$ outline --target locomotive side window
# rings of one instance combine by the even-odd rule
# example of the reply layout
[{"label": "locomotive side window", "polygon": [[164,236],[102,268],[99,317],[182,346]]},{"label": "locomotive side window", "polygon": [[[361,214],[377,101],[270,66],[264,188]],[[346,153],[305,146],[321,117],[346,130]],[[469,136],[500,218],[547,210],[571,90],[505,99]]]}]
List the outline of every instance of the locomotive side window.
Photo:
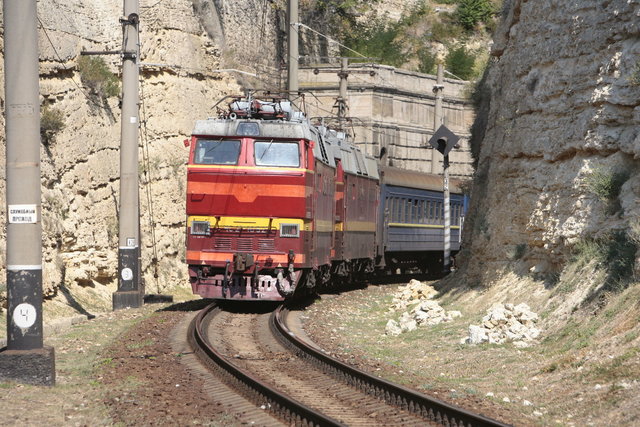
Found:
[{"label": "locomotive side window", "polygon": [[297,142],[256,141],[254,145],[255,163],[258,166],[300,167],[300,159],[299,146]]},{"label": "locomotive side window", "polygon": [[240,140],[214,140],[198,139],[195,150],[194,163],[198,164],[217,165],[237,165],[240,151]]}]

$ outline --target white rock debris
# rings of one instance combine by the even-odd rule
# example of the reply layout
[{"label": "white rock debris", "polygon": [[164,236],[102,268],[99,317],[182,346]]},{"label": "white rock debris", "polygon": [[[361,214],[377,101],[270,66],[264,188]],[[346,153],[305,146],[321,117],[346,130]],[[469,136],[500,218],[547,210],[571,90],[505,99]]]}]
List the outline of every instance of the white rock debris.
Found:
[{"label": "white rock debris", "polygon": [[451,320],[462,315],[460,311],[451,311],[447,312],[440,306],[438,302],[431,300],[437,293],[433,287],[412,279],[407,286],[400,287],[398,291],[394,296],[390,312],[394,312],[401,309],[404,310],[413,305],[413,308],[403,312],[400,316],[398,321],[391,319],[387,322],[385,329],[386,335],[396,336],[404,332],[415,330],[418,326],[425,325],[434,325]]},{"label": "white rock debris", "polygon": [[416,303],[422,300],[431,299],[437,294],[437,291],[431,286],[412,278],[407,285],[399,287],[397,292],[394,295],[389,311],[393,312],[406,309],[406,307],[413,303]]},{"label": "white rock debris", "polygon": [[512,304],[502,304],[498,303],[493,305],[487,312],[487,314],[483,317],[481,325],[470,325],[468,331],[468,337],[462,339],[461,344],[477,344],[485,342],[493,344],[501,344],[507,342],[512,342],[515,346],[520,348],[530,346],[533,341],[540,335],[541,331],[536,326],[538,319],[538,315],[530,310],[529,306],[524,303],[515,306]]}]

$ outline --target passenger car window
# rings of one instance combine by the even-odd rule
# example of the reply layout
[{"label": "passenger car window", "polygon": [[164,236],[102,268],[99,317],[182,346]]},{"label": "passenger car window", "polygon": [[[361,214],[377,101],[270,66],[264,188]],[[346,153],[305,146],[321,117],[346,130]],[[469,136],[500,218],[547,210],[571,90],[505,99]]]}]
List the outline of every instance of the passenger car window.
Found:
[{"label": "passenger car window", "polygon": [[240,140],[215,140],[199,139],[196,144],[194,160],[194,164],[225,165],[237,165],[240,152]]},{"label": "passenger car window", "polygon": [[298,143],[292,142],[256,141],[254,145],[255,165],[260,166],[300,167],[299,147]]}]

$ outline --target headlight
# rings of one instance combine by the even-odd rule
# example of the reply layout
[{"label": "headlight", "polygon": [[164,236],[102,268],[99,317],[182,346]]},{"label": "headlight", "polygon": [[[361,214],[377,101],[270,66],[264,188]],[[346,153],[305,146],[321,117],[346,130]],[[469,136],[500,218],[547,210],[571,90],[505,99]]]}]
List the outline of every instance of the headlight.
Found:
[{"label": "headlight", "polygon": [[300,237],[299,224],[280,224],[280,237]]},{"label": "headlight", "polygon": [[208,221],[192,221],[191,226],[191,234],[194,235],[207,235],[207,237],[210,233],[210,225]]}]

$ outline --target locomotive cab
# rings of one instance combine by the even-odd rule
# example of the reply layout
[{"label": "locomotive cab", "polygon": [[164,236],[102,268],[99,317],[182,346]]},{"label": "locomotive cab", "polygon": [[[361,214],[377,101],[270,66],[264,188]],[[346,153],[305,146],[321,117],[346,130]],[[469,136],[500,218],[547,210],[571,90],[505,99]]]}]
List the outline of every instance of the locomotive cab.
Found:
[{"label": "locomotive cab", "polygon": [[[314,244],[320,231],[317,225],[332,219],[333,211],[323,212],[318,210],[320,196],[315,192],[317,178],[327,172],[322,168],[330,165],[318,166],[316,156],[321,142],[317,131],[302,120],[269,120],[244,117],[232,111],[227,117],[197,121],[191,140],[187,175],[187,224],[186,253],[190,280],[194,292],[208,298],[256,300],[282,300],[291,295],[299,284],[308,280],[306,273],[330,254],[322,255],[322,249]],[[272,110],[278,111],[280,104],[274,104]],[[333,200],[333,191],[327,197]]]}]

